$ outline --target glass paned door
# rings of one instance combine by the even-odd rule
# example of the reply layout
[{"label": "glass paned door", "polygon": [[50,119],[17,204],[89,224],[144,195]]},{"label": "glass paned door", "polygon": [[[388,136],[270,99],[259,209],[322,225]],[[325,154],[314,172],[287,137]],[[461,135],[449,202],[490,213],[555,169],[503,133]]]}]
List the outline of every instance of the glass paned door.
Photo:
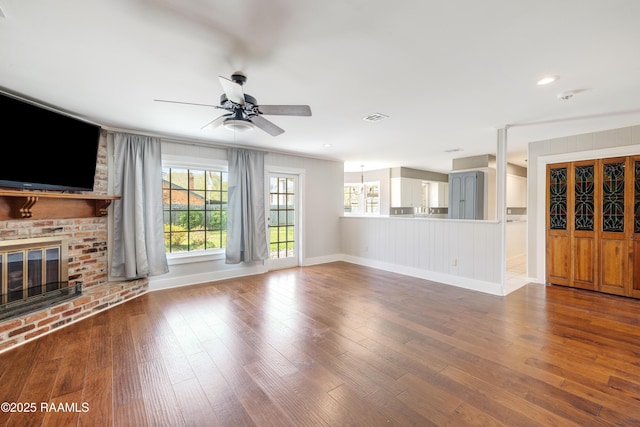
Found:
[{"label": "glass paned door", "polygon": [[547,198],[546,239],[547,243],[546,258],[546,282],[550,283],[569,286],[571,282],[571,247],[570,228],[572,224],[570,220],[571,214],[570,210],[573,206],[571,201],[573,176],[570,172],[570,164],[564,162],[563,164],[547,165]]},{"label": "glass paned door", "polygon": [[299,262],[298,249],[298,179],[296,175],[278,174],[269,174],[268,215],[268,226],[270,255],[269,268],[273,269],[297,266]]}]

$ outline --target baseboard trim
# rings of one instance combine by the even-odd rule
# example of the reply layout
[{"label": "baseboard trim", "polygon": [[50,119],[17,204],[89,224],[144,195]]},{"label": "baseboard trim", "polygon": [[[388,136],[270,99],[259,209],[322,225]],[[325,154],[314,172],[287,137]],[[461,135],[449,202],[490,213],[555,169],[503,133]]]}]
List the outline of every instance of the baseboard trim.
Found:
[{"label": "baseboard trim", "polygon": [[252,275],[261,274],[267,272],[266,266],[262,265],[256,265],[254,266],[229,269],[185,276],[164,278],[158,277],[152,277],[149,281],[149,291],[154,291],[193,285]]},{"label": "baseboard trim", "polygon": [[309,266],[323,264],[332,262],[343,261],[344,255],[340,254],[336,254],[332,255],[324,256],[319,257],[307,258],[302,261],[301,266]]},{"label": "baseboard trim", "polygon": [[506,295],[500,283],[494,283],[458,276],[451,275],[389,263],[377,261],[365,258],[357,257],[345,254],[341,257],[343,261],[405,275],[418,278],[437,282],[453,286],[495,295],[502,296]]},{"label": "baseboard trim", "polygon": [[[395,273],[437,282],[470,290],[501,296],[507,295],[521,286],[503,286],[499,283],[495,283],[421,269],[344,254],[335,254],[320,257],[306,258],[301,262],[301,266],[309,266],[341,261],[361,265]],[[265,265],[252,266],[233,269],[228,269],[187,276],[163,278],[151,278],[149,282],[149,291],[153,291],[210,282],[239,277],[264,273],[268,271]]]}]

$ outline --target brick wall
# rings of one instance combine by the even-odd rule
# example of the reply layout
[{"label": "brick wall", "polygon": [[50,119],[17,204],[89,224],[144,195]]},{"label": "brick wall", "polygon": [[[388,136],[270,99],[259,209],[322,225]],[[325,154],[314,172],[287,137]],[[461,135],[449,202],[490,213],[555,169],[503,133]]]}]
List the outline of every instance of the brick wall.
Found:
[{"label": "brick wall", "polygon": [[[109,282],[107,268],[107,217],[59,219],[45,220],[16,220],[0,221],[0,240],[10,240],[28,238],[54,236],[65,236],[69,238],[69,282],[83,281],[83,294],[72,300],[63,302],[57,305],[9,319],[0,322],[0,352],[42,335],[72,322],[96,313],[148,291],[148,279],[122,282]],[[100,146],[96,171],[94,194],[107,194],[107,161],[106,138],[102,137]]]}]

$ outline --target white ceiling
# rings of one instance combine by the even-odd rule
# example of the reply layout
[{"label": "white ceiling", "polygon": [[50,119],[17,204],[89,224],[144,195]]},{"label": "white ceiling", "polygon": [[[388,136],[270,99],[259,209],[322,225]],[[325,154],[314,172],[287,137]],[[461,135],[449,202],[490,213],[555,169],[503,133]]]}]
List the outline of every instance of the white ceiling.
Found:
[{"label": "white ceiling", "polygon": [[[515,127],[509,131],[509,155],[517,164],[524,161],[528,141],[640,124],[640,1],[634,0],[413,0],[236,0],[232,1],[212,0],[0,0],[0,88],[75,114],[110,128],[288,152],[344,161],[346,171],[401,166],[447,172],[453,158],[495,153],[497,127],[544,121],[534,126]],[[200,130],[222,111],[213,108],[156,102],[161,99],[216,105],[222,92],[217,76],[229,77],[235,70],[243,70],[249,78],[243,89],[264,104],[310,104],[313,117],[266,117],[287,131],[275,138],[258,129],[238,136],[225,129]],[[561,78],[548,86],[536,86],[537,79],[551,73]],[[374,124],[361,120],[376,112],[390,117]],[[581,91],[567,101],[557,100],[557,93],[570,90]],[[448,153],[454,147],[464,151]]]}]

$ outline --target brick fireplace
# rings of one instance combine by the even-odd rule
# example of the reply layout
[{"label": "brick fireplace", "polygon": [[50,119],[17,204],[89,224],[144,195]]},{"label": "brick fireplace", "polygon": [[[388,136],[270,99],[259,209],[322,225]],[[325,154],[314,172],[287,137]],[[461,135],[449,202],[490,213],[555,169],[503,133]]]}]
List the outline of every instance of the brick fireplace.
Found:
[{"label": "brick fireplace", "polygon": [[[0,320],[0,351],[3,351],[68,324],[91,315],[146,292],[148,288],[148,279],[119,282],[108,281],[107,266],[108,238],[108,216],[102,216],[75,218],[45,218],[0,220],[0,252],[7,248],[20,247],[11,253],[21,252],[28,257],[28,253],[22,245],[33,243],[39,244],[46,242],[45,246],[50,249],[50,243],[60,242],[60,263],[64,263],[62,258],[66,258],[66,279],[69,286],[74,287],[81,284],[82,292],[74,295],[67,299],[44,305],[38,309]],[[93,194],[103,195],[107,193],[107,160],[106,137],[102,136],[100,146]],[[3,285],[8,290],[8,270]],[[22,274],[28,274],[28,266],[24,266]],[[26,294],[36,294],[36,290],[27,291]],[[54,249],[49,253],[55,258]],[[41,275],[47,275],[45,268]],[[46,259],[45,252],[42,259]]]}]

